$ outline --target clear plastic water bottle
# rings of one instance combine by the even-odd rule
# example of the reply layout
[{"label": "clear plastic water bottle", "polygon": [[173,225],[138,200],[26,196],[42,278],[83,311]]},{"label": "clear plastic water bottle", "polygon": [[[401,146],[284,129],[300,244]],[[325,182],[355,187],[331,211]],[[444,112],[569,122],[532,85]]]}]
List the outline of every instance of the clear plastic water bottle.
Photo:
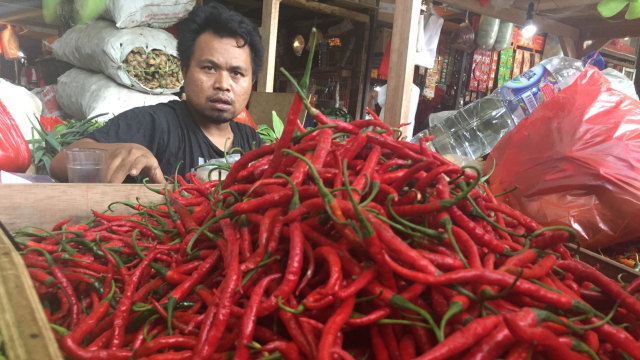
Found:
[{"label": "clear plastic water bottle", "polygon": [[457,111],[431,127],[413,137],[412,142],[418,142],[420,137],[427,135],[433,135],[432,146],[440,154],[455,154],[473,158],[478,158],[489,153],[498,141],[521,120],[528,115],[539,105],[573,82],[583,69],[582,61],[560,55],[543,61],[497,89],[491,94],[472,103]]}]

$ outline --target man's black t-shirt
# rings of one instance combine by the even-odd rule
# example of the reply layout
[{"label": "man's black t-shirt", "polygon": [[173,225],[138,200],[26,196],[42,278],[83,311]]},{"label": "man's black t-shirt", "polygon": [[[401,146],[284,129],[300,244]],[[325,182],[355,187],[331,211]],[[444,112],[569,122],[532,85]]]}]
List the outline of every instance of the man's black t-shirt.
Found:
[{"label": "man's black t-shirt", "polygon": [[[210,141],[190,114],[185,101],[174,100],[169,102],[148,106],[138,107],[119,114],[91,133],[87,137],[102,143],[137,143],[147,148],[157,159],[164,175],[168,176],[175,173],[179,165],[178,174],[184,175],[198,165],[214,159],[224,158],[224,152]],[[252,127],[231,120],[230,125],[234,135],[232,147],[239,148],[245,152],[263,145],[263,141]]]}]

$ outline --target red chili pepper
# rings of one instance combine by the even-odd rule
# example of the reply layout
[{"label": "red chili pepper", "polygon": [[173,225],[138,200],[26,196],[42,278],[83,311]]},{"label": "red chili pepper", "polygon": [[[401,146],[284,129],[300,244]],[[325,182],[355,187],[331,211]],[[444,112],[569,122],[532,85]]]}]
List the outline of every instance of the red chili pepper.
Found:
[{"label": "red chili pepper", "polygon": [[285,147],[290,145],[294,132],[296,129],[296,123],[299,123],[298,118],[303,106],[303,100],[297,93],[289,110],[281,136],[278,142],[275,143],[274,154],[268,168],[263,175],[262,178],[270,178],[275,174],[283,159],[284,155],[281,151]]},{"label": "red chili pepper", "polygon": [[510,349],[505,358],[505,360],[531,360],[531,354],[533,351],[534,345],[523,341],[517,342],[511,349]]},{"label": "red chili pepper", "polygon": [[[612,326],[607,323],[603,323],[602,325],[593,329],[603,340],[611,344],[616,348],[625,352],[634,359],[640,359],[640,342],[632,337],[630,334],[622,329]],[[601,322],[601,319],[594,316],[585,320],[589,324],[593,324]]]},{"label": "red chili pepper", "polygon": [[408,360],[412,359],[416,357],[416,343],[411,334],[407,333],[401,339],[399,344],[400,360]]},{"label": "red chili pepper", "polygon": [[66,354],[70,356],[74,359],[83,360],[127,360],[132,356],[133,352],[127,349],[96,349],[94,350],[84,349],[72,341],[71,337],[64,336],[60,341],[60,345]]},{"label": "red chili pepper", "polygon": [[96,304],[88,315],[80,321],[74,329],[67,335],[73,343],[78,344],[84,339],[86,335],[90,333],[94,329],[96,325],[106,314],[109,309],[111,300],[115,289],[112,287],[110,293],[101,301]]},{"label": "red chili pepper", "polygon": [[134,351],[133,356],[134,359],[139,359],[146,356],[149,356],[164,349],[171,348],[193,349],[196,343],[196,338],[191,336],[175,335],[168,335],[154,338],[150,341],[145,343]]},{"label": "red chili pepper", "polygon": [[133,301],[133,297],[135,290],[144,271],[148,268],[149,264],[160,252],[159,250],[152,250],[145,259],[142,260],[133,273],[125,277],[125,283],[124,290],[114,314],[113,327],[113,336],[111,340],[110,348],[113,350],[121,348],[122,344],[123,344],[127,322]]},{"label": "red chili pepper", "polygon": [[468,351],[467,355],[462,360],[491,360],[500,358],[500,356],[504,354],[514,345],[516,341],[503,321],[498,326],[493,329],[489,334]]},{"label": "red chili pepper", "polygon": [[535,313],[529,308],[523,308],[519,313],[508,313],[503,315],[505,324],[515,338],[532,343],[536,343],[554,354],[554,358],[563,359],[583,359],[582,355],[571,351],[570,347],[563,345],[557,336],[552,332],[541,327],[536,327],[537,317]]},{"label": "red chili pepper", "polygon": [[304,247],[303,249],[304,237],[301,225],[298,221],[289,224],[289,232],[290,236],[288,261],[283,280],[282,282],[267,301],[263,302],[260,307],[259,314],[263,315],[264,314],[273,311],[277,305],[277,298],[280,297],[286,299],[293,293],[298,282],[302,268],[304,257]]},{"label": "red chili pepper", "polygon": [[425,353],[416,358],[418,360],[426,360],[445,359],[461,353],[478,342],[499,324],[502,322],[502,315],[490,315],[488,316],[476,319],[471,322],[458,331],[454,332],[443,341]]},{"label": "red chili pepper", "polygon": [[304,331],[301,322],[299,322],[297,316],[284,309],[280,309],[278,312],[278,316],[285,326],[291,338],[301,352],[308,358],[317,358],[317,348],[310,338],[308,332]]},{"label": "red chili pepper", "polygon": [[341,328],[345,323],[351,314],[355,304],[355,296],[353,296],[344,300],[335,312],[329,319],[325,325],[318,348],[318,360],[331,360],[333,357],[333,348],[334,348],[337,335]]},{"label": "red chili pepper", "polygon": [[213,267],[219,259],[219,252],[214,252],[203,262],[201,266],[186,279],[177,286],[168,294],[160,300],[160,303],[167,303],[169,334],[172,334],[171,322],[173,310],[178,302],[182,301],[185,297],[204,277]]},{"label": "red chili pepper", "polygon": [[496,285],[504,287],[508,287],[513,284],[513,292],[526,295],[534,299],[561,309],[566,309],[579,307],[582,305],[572,299],[569,295],[557,293],[539,286],[527,281],[518,281],[514,283],[515,277],[504,272],[481,269],[469,269],[454,271],[439,275],[431,275],[420,272],[409,270],[400,266],[387,256],[387,261],[396,272],[402,276],[415,281],[431,285],[444,285],[458,283],[472,282],[490,285]]},{"label": "red chili pepper", "polygon": [[285,360],[301,360],[299,350],[293,342],[281,341],[273,341],[262,346],[258,351],[267,351],[265,352],[274,351],[278,351],[282,356]]},{"label": "red chili pepper", "polygon": [[81,309],[79,300],[73,287],[63,272],[59,265],[55,263],[50,255],[45,251],[39,248],[29,248],[24,251],[38,250],[45,258],[48,266],[53,276],[67,296],[70,306],[71,311],[70,328],[73,329],[76,325],[79,319]]},{"label": "red chili pepper", "polygon": [[548,274],[556,263],[557,259],[555,255],[549,254],[535,264],[530,268],[525,268],[513,266],[503,266],[499,269],[511,274],[516,275],[520,274],[521,277],[525,279],[531,278],[538,279]]},{"label": "red chili pepper", "polygon": [[622,306],[636,316],[640,316],[640,301],[627,292],[616,282],[594,268],[576,259],[571,260],[565,260],[557,262],[556,266],[564,271],[572,273],[577,278],[592,282],[606,293],[607,293],[613,298],[620,301]]},{"label": "red chili pepper", "polygon": [[239,264],[239,240],[229,219],[221,219],[223,233],[227,242],[227,250],[224,259],[224,263],[227,270],[227,273],[219,289],[220,295],[220,301],[211,328],[207,331],[200,334],[193,359],[207,359],[214,352],[219,341],[226,327],[230,315],[233,296],[241,280],[241,274]]},{"label": "red chili pepper", "polygon": [[249,348],[245,345],[251,342],[257,319],[257,312],[259,304],[266,289],[271,281],[281,276],[280,274],[272,274],[260,280],[260,281],[252,290],[249,301],[245,307],[243,318],[242,316],[241,334],[237,341],[235,357],[240,360],[249,358]]},{"label": "red chili pepper", "polygon": [[237,177],[240,171],[246,168],[250,164],[256,160],[266,155],[274,153],[276,147],[276,143],[264,145],[248,152],[238,159],[231,168],[227,175],[226,174],[225,180],[222,184],[222,188],[223,190],[228,188],[235,183]]},{"label": "red chili pepper", "polygon": [[[174,352],[173,351],[162,353],[153,354],[149,356],[139,359],[142,360],[189,360],[193,355],[193,351],[189,350],[182,351]],[[226,359],[226,354],[214,354],[210,360],[221,360]]]},{"label": "red chili pepper", "polygon": [[256,251],[250,255],[248,259],[240,265],[240,269],[243,273],[256,267],[263,259],[267,250],[267,244],[269,235],[271,234],[273,221],[281,212],[280,208],[275,207],[267,210],[260,224],[258,238],[258,246]]}]

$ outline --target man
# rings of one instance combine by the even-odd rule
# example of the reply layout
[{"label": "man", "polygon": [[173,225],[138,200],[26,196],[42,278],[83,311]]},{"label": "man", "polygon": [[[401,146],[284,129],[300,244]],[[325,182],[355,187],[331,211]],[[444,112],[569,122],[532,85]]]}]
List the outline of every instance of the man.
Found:
[{"label": "man", "polygon": [[[129,175],[139,182],[145,178],[154,183],[163,183],[166,176],[176,173],[183,175],[201,163],[224,157],[224,153],[238,148],[245,152],[263,144],[258,134],[249,126],[232,121],[246,107],[255,80],[261,67],[264,51],[258,30],[249,20],[217,3],[212,3],[205,6],[197,7],[179,24],[178,49],[183,72],[185,101],[173,101],[156,105],[140,107],[122,113],[111,119],[104,126],[68,147],[99,148],[107,150],[107,182],[122,183]],[[63,151],[53,159],[50,167],[52,176],[61,181],[67,181],[66,159]]]}]

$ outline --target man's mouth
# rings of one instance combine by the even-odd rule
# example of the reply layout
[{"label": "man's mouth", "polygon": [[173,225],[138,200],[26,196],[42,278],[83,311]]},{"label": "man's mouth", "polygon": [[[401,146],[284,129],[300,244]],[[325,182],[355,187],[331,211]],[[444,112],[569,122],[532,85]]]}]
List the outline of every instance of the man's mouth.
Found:
[{"label": "man's mouth", "polygon": [[211,107],[217,110],[222,111],[226,111],[232,108],[233,103],[230,98],[224,97],[215,97],[213,98],[209,98],[209,103]]}]

